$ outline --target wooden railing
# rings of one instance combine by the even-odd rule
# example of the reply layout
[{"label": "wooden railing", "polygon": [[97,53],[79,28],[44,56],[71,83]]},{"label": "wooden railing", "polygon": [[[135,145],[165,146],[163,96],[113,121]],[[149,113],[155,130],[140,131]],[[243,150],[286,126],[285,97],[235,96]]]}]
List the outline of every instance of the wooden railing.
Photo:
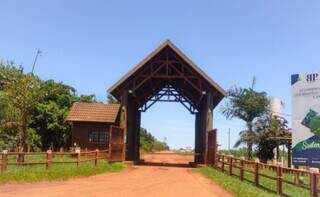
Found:
[{"label": "wooden railing", "polygon": [[[61,164],[74,163],[78,168],[81,163],[85,162],[94,161],[95,166],[99,165],[98,164],[98,160],[103,159],[108,159],[110,156],[108,149],[104,150],[97,150],[91,151],[83,151],[77,150],[73,152],[52,152],[50,149],[46,152],[12,152],[4,151],[0,154],[1,156],[1,160],[0,164],[1,168],[1,173],[7,170],[8,166],[24,166],[43,165],[46,169],[50,169],[54,164]],[[26,159],[33,156],[34,157],[41,157],[41,159],[30,159]],[[21,162],[19,158],[24,158]],[[60,160],[56,159],[60,156]]]},{"label": "wooden railing", "polygon": [[[276,192],[279,196],[289,196],[285,193],[283,185],[287,184],[304,189],[309,190],[311,197],[317,197],[320,192],[318,185],[319,183],[320,173],[313,170],[307,170],[287,168],[280,165],[274,165],[261,163],[257,160],[253,161],[246,160],[243,158],[236,158],[230,155],[217,154],[217,161],[215,167],[218,168],[232,176],[237,176],[242,181],[247,181],[252,182],[255,186],[259,187]],[[276,186],[276,191],[272,190],[271,188],[267,188],[259,182],[260,177],[265,177],[263,178],[269,179],[275,182]],[[301,183],[299,178],[303,176],[309,178],[309,183]],[[245,172],[253,174],[253,181],[245,177]],[[285,175],[294,175],[294,181],[291,181],[286,178]],[[273,172],[275,176],[269,174],[263,173],[268,171]],[[238,169],[239,173],[234,173],[235,169]]]}]

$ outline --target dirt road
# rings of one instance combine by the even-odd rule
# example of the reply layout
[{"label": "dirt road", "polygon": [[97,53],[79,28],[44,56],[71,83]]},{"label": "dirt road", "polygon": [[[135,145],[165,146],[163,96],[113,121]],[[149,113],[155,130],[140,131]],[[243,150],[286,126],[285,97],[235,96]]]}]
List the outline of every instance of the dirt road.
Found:
[{"label": "dirt road", "polygon": [[[232,196],[216,185],[213,184],[194,169],[190,168],[155,166],[134,166],[118,173],[107,173],[89,177],[72,179],[65,181],[58,181],[23,184],[9,184],[0,186],[0,197],[11,196],[29,196],[27,197],[40,196],[42,197],[47,196],[53,197],[72,196],[83,196],[87,197],[104,196],[127,197],[145,197],[149,196],[156,197],[172,197],[183,196],[190,197],[194,196],[201,197],[225,197]],[[149,162],[172,163],[187,163],[192,160],[192,156],[170,155],[147,155],[143,157]]]}]

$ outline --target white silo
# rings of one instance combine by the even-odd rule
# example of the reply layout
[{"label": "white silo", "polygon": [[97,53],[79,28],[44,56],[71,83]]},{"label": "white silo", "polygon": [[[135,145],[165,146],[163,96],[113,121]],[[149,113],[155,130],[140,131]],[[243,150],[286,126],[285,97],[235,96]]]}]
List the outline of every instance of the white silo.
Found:
[{"label": "white silo", "polygon": [[283,107],[283,104],[280,98],[276,97],[272,97],[270,100],[270,107],[271,115],[274,116],[281,116]]}]

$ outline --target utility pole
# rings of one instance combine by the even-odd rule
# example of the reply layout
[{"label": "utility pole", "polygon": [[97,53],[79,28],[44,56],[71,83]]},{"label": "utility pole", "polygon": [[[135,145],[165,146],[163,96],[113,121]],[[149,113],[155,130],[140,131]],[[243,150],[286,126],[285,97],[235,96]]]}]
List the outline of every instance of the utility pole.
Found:
[{"label": "utility pole", "polygon": [[42,52],[39,48],[36,53],[36,54],[33,64],[31,73],[33,74],[34,73],[34,69],[38,58],[38,56],[42,54]]},{"label": "utility pole", "polygon": [[230,127],[228,130],[228,149],[230,152]]}]

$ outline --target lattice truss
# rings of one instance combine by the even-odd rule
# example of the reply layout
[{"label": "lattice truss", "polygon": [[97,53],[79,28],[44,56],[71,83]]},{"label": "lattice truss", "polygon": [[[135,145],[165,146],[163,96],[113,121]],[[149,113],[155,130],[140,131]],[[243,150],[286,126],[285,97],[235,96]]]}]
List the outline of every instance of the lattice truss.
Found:
[{"label": "lattice truss", "polygon": [[147,111],[149,108],[157,102],[180,102],[189,112],[193,114],[198,112],[198,111],[189,99],[183,96],[176,90],[170,85],[167,85],[149,100],[144,104],[141,106],[139,110],[143,112]]}]

